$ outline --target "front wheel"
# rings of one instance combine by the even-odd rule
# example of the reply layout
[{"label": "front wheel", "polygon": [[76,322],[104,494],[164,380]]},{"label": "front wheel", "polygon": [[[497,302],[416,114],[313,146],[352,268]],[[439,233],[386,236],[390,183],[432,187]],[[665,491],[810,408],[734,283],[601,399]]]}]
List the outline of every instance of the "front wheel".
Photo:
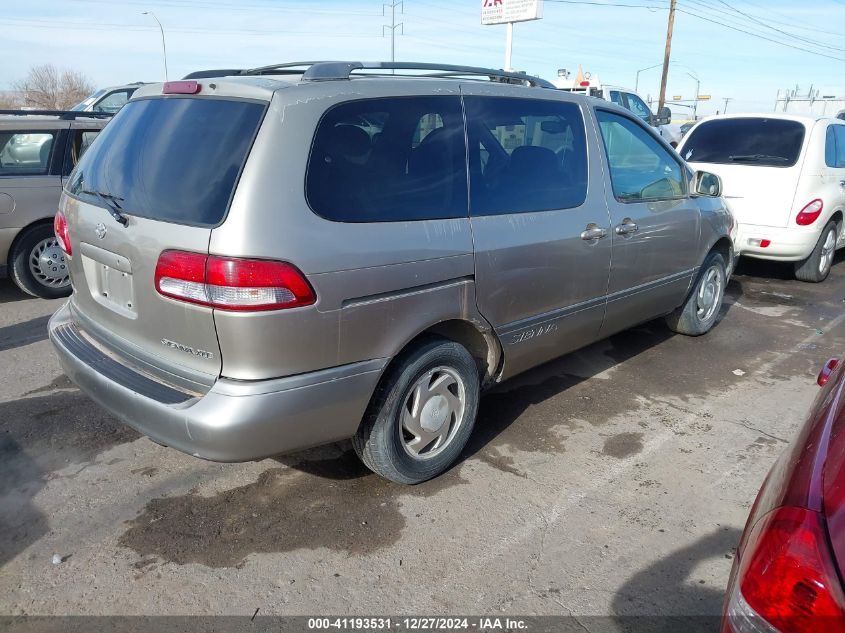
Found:
[{"label": "front wheel", "polygon": [[700,336],[709,331],[715,323],[722,305],[727,279],[725,260],[720,253],[713,252],[708,255],[703,264],[694,288],[683,305],[666,317],[667,326],[675,332],[691,336]]},{"label": "front wheel", "polygon": [[63,252],[54,233],[52,225],[44,223],[27,228],[19,236],[10,254],[10,276],[19,288],[30,295],[46,299],[54,299],[68,296],[71,291],[68,265]]},{"label": "front wheel", "polygon": [[374,472],[396,483],[416,484],[439,475],[455,462],[466,444],[474,426],[480,395],[479,371],[474,359],[464,347],[455,342],[441,339],[429,339],[397,358],[377,389],[353,442],[354,449],[365,465]]},{"label": "front wheel", "polygon": [[831,221],[825,226],[813,251],[807,259],[795,264],[795,275],[798,280],[813,283],[823,282],[829,275],[835,254],[838,231],[838,227],[835,221]]}]

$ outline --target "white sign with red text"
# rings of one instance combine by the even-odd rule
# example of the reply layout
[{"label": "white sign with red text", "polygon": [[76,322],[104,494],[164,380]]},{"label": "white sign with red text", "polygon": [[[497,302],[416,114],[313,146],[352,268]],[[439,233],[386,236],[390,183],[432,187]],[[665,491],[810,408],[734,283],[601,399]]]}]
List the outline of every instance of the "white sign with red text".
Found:
[{"label": "white sign with red text", "polygon": [[542,18],[543,0],[481,0],[481,25],[489,25],[510,23],[540,19]]}]

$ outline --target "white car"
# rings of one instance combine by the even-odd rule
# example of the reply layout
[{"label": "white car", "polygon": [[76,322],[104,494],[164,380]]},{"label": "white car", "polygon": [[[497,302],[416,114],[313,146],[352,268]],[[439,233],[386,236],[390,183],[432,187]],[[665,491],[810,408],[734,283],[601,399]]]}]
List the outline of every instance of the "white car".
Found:
[{"label": "white car", "polygon": [[756,258],[794,262],[796,278],[809,282],[820,282],[828,277],[836,249],[845,247],[845,121],[834,118],[779,114],[735,114],[710,117],[697,123],[684,138],[677,151],[695,169],[715,173],[722,178],[724,195],[739,225],[737,245],[741,255]]}]

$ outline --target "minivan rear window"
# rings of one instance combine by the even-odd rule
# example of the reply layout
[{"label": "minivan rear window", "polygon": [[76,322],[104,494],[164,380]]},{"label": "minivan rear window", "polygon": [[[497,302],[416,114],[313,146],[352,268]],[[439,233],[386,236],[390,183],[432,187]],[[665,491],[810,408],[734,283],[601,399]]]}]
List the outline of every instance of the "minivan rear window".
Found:
[{"label": "minivan rear window", "polygon": [[800,155],[805,133],[805,127],[801,122],[774,118],[753,117],[718,119],[705,122],[692,130],[683,146],[682,155],[685,160],[693,162],[782,167],[789,167],[795,165]]},{"label": "minivan rear window", "polygon": [[81,159],[68,185],[68,193],[102,206],[94,191],[115,201],[122,211],[129,215],[188,225],[212,226],[220,223],[225,215],[237,180],[265,111],[267,104],[250,101],[213,98],[174,98],[144,99],[128,103],[103,130],[96,141]]}]

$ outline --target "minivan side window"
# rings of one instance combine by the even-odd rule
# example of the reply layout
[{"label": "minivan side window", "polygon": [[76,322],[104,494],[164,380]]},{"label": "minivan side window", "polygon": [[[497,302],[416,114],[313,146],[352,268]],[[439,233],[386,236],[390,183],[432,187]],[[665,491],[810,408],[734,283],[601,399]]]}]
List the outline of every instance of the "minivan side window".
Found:
[{"label": "minivan side window", "polygon": [[471,215],[475,216],[544,211],[577,207],[585,202],[587,190],[587,150],[583,115],[579,106],[569,102],[521,98],[467,97],[465,103],[468,125],[471,205]]},{"label": "minivan side window", "polygon": [[685,181],[681,165],[675,160],[667,149],[649,132],[630,118],[603,110],[596,111],[609,165],[612,186],[615,196],[619,201],[626,202],[680,198],[686,195]]},{"label": "minivan side window", "polygon": [[93,130],[71,129],[69,137],[67,154],[65,158],[65,164],[63,170],[63,175],[67,176],[70,174],[101,130]]},{"label": "minivan side window", "polygon": [[21,176],[43,175],[48,174],[55,137],[55,132],[46,130],[23,132],[0,132],[0,176]]},{"label": "minivan side window", "polygon": [[308,164],[306,179],[306,198],[313,211],[326,219],[343,222],[389,222],[467,217],[467,188],[466,155],[462,109],[459,96],[367,98],[343,103],[329,109],[318,124]]},{"label": "minivan side window", "polygon": [[831,126],[833,128],[836,142],[836,157],[835,168],[845,168],[845,125],[840,124]]}]

